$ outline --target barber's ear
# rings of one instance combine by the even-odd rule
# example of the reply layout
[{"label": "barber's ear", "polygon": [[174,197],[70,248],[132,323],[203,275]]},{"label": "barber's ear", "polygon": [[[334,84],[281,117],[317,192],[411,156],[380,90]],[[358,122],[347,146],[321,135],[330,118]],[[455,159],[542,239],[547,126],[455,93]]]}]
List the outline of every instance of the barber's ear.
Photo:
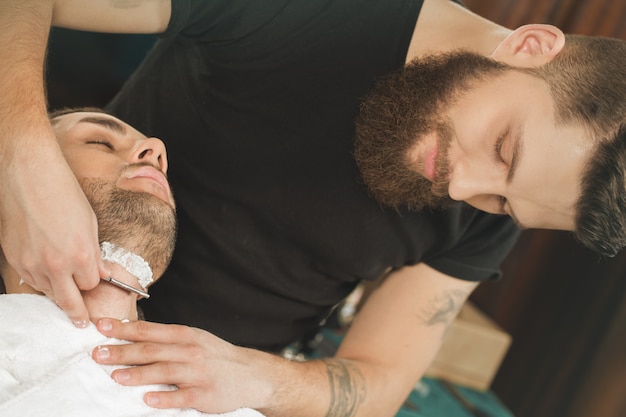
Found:
[{"label": "barber's ear", "polygon": [[496,48],[491,56],[494,59],[514,66],[531,68],[542,65],[552,60],[562,49],[565,43],[565,36],[560,29],[552,25],[536,24],[532,24],[519,27],[503,40]]}]

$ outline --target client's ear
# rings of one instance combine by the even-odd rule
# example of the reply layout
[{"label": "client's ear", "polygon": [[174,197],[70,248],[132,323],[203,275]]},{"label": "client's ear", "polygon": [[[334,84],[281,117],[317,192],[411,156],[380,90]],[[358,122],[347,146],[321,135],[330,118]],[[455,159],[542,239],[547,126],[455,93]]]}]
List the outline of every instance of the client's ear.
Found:
[{"label": "client's ear", "polygon": [[491,57],[498,61],[514,66],[530,68],[545,64],[553,59],[562,49],[565,43],[565,36],[561,30],[555,26],[542,24],[532,24],[519,27],[503,40],[496,48],[492,54]]}]

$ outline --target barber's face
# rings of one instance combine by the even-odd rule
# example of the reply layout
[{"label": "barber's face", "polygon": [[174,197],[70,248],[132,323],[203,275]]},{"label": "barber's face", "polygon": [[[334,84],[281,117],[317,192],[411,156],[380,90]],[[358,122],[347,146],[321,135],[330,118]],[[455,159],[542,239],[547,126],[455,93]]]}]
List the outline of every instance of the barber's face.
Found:
[{"label": "barber's face", "polygon": [[53,126],[63,154],[74,173],[79,180],[93,178],[114,182],[121,189],[152,194],[174,207],[174,200],[166,177],[167,169],[167,157],[164,144],[158,138],[148,138],[127,124],[110,115],[92,112],[78,112],[63,115],[55,119]]},{"label": "barber's face", "polygon": [[[575,205],[580,193],[580,180],[592,143],[581,126],[556,126],[554,114],[555,106],[547,84],[542,80],[517,71],[509,71],[503,75],[488,82],[483,82],[462,96],[456,104],[450,107],[449,114],[453,136],[448,154],[449,174],[448,193],[452,199],[464,201],[484,211],[510,215],[523,227],[575,230]],[[430,147],[436,147],[435,141],[430,141]],[[419,146],[428,149],[429,143]]]},{"label": "barber's face", "polygon": [[[356,155],[364,177],[374,195],[383,202],[396,206],[408,202],[418,209],[432,204],[433,195],[447,195],[454,200],[461,200],[486,212],[511,215],[521,227],[574,230],[575,204],[580,193],[579,182],[591,144],[583,128],[572,126],[556,126],[554,113],[555,103],[545,82],[524,72],[492,64],[469,54],[458,54],[424,64],[416,62],[417,70],[402,74],[377,90],[365,101],[366,111],[361,117],[357,130]],[[386,109],[399,94],[406,95],[397,109]],[[477,60],[486,67],[477,70]],[[373,109],[368,109],[368,100],[372,101]],[[375,167],[394,166],[392,170]]]}]

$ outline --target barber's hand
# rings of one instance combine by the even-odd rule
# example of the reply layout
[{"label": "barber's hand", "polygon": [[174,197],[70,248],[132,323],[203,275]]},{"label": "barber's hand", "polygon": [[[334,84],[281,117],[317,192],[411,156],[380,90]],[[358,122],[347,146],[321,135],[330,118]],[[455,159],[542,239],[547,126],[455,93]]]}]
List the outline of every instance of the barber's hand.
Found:
[{"label": "barber's hand", "polygon": [[185,326],[160,324],[141,321],[126,323],[111,319],[100,319],[97,324],[99,331],[107,336],[136,342],[132,344],[99,346],[92,351],[93,359],[102,364],[117,365],[139,365],[131,368],[118,369],[111,375],[121,385],[171,384],[178,386],[178,390],[147,393],[144,399],[147,404],[156,408],[192,408],[209,413],[229,412],[241,407],[262,409],[271,396],[270,369],[285,360],[273,355],[232,345],[203,330]]},{"label": "barber's hand", "polygon": [[89,316],[79,290],[89,290],[97,285],[101,276],[105,277],[108,271],[101,259],[98,241],[96,218],[73,173],[67,164],[54,138],[45,141],[39,138],[31,143],[25,138],[18,147],[7,147],[2,161],[7,164],[0,168],[0,186],[4,194],[0,201],[0,242],[7,261],[27,284],[44,293],[58,304],[68,315],[77,327],[86,327],[89,322]]}]

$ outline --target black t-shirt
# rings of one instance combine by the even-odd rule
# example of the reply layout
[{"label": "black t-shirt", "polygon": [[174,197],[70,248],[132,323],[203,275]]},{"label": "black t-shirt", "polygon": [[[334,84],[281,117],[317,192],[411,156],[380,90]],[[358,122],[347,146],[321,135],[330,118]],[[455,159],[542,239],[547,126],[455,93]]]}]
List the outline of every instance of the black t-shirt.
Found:
[{"label": "black t-shirt", "polygon": [[421,3],[414,0],[316,0],[180,1],[173,1],[173,13],[168,30],[110,106],[110,110],[146,134],[159,137],[166,142],[170,165],[169,176],[178,206],[179,235],[173,260],[164,277],[151,289],[152,297],[141,305],[148,320],[182,323],[204,328],[232,342],[274,351],[312,332],[333,306],[350,292],[361,279],[374,280],[386,270],[423,262],[442,272],[468,281],[499,277],[498,265],[512,247],[518,231],[508,218],[485,214],[461,203],[447,211],[414,213],[383,208],[369,196],[352,158],[353,120],[358,111],[359,100],[380,76],[403,65]]}]

